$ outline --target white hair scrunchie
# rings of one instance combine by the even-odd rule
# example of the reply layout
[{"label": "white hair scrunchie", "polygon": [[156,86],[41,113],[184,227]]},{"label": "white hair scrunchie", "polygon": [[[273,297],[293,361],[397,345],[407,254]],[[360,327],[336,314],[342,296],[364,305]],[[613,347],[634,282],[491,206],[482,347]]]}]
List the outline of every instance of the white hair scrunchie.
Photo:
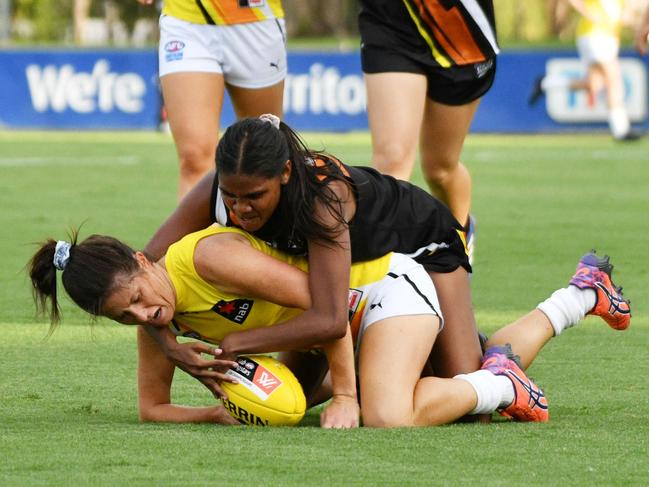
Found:
[{"label": "white hair scrunchie", "polygon": [[280,128],[280,118],[273,114],[267,113],[268,114],[263,114],[258,118],[261,120],[269,123],[279,130]]},{"label": "white hair scrunchie", "polygon": [[63,271],[67,265],[70,258],[70,250],[72,245],[68,242],[59,240],[56,244],[55,251],[53,259],[53,264],[56,269],[60,271]]}]

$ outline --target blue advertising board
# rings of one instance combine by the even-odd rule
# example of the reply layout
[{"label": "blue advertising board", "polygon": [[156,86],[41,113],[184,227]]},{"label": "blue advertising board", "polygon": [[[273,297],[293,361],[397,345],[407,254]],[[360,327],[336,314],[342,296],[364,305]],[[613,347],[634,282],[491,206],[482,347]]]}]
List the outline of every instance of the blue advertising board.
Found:
[{"label": "blue advertising board", "polygon": [[[10,128],[71,129],[154,129],[158,127],[161,101],[157,77],[157,55],[155,51],[113,50],[0,50],[0,127]],[[606,110],[604,96],[594,98],[566,90],[548,93],[536,106],[528,106],[528,97],[537,77],[549,73],[574,78],[583,75],[583,67],[574,53],[565,51],[549,52],[506,52],[499,56],[495,84],[481,102],[472,126],[472,132],[531,133],[606,129]],[[284,119],[298,130],[345,131],[367,129],[365,89],[358,53],[289,52],[289,73],[285,84]],[[627,107],[632,120],[638,126],[649,128],[647,117],[647,60],[625,51],[622,61]],[[221,124],[225,127],[235,120],[234,112],[226,96]]]},{"label": "blue advertising board", "polygon": [[[586,92],[578,92],[562,89],[551,90],[542,97],[537,104],[530,106],[528,101],[537,78],[549,74],[570,79],[580,79],[586,72],[576,53],[568,51],[549,52],[524,52],[504,53],[498,57],[497,75],[493,87],[482,100],[472,126],[472,132],[537,133],[550,132],[607,130],[607,114],[604,91],[591,100]],[[648,100],[647,95],[647,71],[649,63],[632,52],[623,52],[620,57],[625,89],[625,103],[632,122],[638,126],[649,128],[647,117]]]},{"label": "blue advertising board", "polygon": [[136,128],[149,129],[158,125],[159,95],[157,76],[157,58],[149,51],[137,51],[20,50],[16,51],[0,51],[0,127],[19,128],[88,129],[129,129]]}]

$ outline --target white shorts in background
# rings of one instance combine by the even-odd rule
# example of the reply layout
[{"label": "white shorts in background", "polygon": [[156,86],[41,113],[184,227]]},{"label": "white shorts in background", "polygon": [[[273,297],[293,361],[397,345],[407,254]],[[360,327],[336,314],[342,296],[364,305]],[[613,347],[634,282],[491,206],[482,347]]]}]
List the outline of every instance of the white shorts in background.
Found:
[{"label": "white shorts in background", "polygon": [[252,89],[268,87],[277,84],[285,78],[287,73],[287,58],[284,19],[271,19],[241,24],[223,25],[193,24],[164,14],[160,19],[159,68],[159,76],[181,72],[204,72],[222,74],[226,83],[239,87]]},{"label": "white shorts in background", "polygon": [[592,64],[602,64],[618,57],[619,51],[619,40],[612,36],[593,34],[578,37],[576,41],[577,48],[580,58],[589,65]]},{"label": "white shorts in background", "polygon": [[356,348],[358,350],[362,341],[362,337],[367,328],[381,320],[398,316],[417,315],[429,315],[436,316],[440,318],[439,332],[443,327],[444,322],[437,295],[432,279],[423,267],[407,256],[394,253],[392,257],[389,274],[373,287],[369,293],[361,321],[358,336]]}]

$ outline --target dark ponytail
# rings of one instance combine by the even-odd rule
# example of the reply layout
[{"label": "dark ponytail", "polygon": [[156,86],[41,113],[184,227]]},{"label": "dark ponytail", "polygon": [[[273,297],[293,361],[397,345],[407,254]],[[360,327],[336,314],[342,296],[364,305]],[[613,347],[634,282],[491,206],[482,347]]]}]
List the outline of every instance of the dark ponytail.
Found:
[{"label": "dark ponytail", "polygon": [[[340,225],[346,226],[342,202],[329,187],[331,180],[339,180],[350,186],[349,181],[337,170],[333,169],[334,163],[331,156],[323,152],[310,150],[296,132],[283,122],[279,122],[279,129],[269,121],[258,118],[247,118],[239,121],[229,127],[224,134],[217,147],[217,174],[237,174],[256,175],[268,178],[280,177],[287,160],[292,160],[292,172],[288,183],[282,187],[282,194],[278,208],[284,220],[289,223],[292,232],[304,239],[334,243],[339,231],[339,225],[329,227],[315,217],[316,203],[323,204]],[[322,160],[325,164],[319,167],[315,164],[315,160]]]},{"label": "dark ponytail", "polygon": [[[59,323],[61,314],[57,296],[57,284],[56,269],[53,263],[56,241],[48,238],[40,247],[28,264],[32,287],[32,294],[39,313],[49,315],[51,326],[48,334],[52,333]],[[51,308],[47,311],[47,303],[48,297],[51,303]],[[73,239],[73,246],[77,240]]]},{"label": "dark ponytail", "polygon": [[[62,271],[62,283],[68,295],[80,308],[93,315],[99,315],[105,300],[119,284],[139,271],[139,265],[135,257],[135,251],[121,241],[108,236],[92,235],[77,245],[78,232],[74,231],[70,237],[69,257]],[[49,334],[53,332],[60,320],[61,315],[57,291],[57,280],[54,259],[57,242],[51,238],[42,243],[28,264],[29,273],[32,285],[32,292],[38,311],[49,316],[51,324]],[[48,310],[47,300],[51,302]]]}]

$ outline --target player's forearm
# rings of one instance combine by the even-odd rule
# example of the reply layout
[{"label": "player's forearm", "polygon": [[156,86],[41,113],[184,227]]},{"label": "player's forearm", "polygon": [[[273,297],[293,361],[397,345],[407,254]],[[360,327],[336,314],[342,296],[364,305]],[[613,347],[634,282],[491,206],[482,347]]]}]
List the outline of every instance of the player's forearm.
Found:
[{"label": "player's forearm", "polygon": [[318,313],[311,309],[284,323],[268,327],[252,329],[244,331],[232,333],[226,336],[219,345],[225,354],[262,353],[306,349],[345,337],[347,322],[346,316],[333,313]]},{"label": "player's forearm", "polygon": [[329,342],[323,345],[323,349],[328,361],[333,393],[334,396],[345,396],[356,399],[357,395],[355,364],[354,351],[350,327],[348,325],[346,334],[343,338]]},{"label": "player's forearm", "polygon": [[158,405],[144,406],[140,407],[139,417],[141,422],[160,422],[183,423],[210,423],[230,425],[240,424],[230,416],[226,409],[221,405],[205,407],[193,407],[170,404],[156,404]]},{"label": "player's forearm", "polygon": [[148,325],[142,325],[142,327],[146,332],[158,345],[161,351],[167,356],[169,355],[169,351],[177,344],[176,336],[166,327],[159,327]]}]

